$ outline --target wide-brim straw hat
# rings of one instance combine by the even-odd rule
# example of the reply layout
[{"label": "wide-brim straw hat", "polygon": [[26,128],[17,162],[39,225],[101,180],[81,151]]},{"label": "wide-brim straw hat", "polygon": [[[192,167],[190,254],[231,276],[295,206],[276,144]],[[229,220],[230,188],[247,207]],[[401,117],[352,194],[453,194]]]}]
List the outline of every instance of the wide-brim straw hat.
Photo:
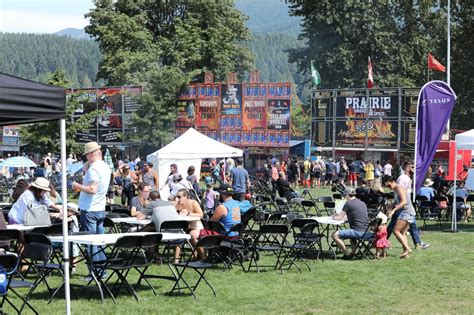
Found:
[{"label": "wide-brim straw hat", "polygon": [[433,185],[435,183],[430,179],[429,178],[425,180],[423,185],[425,186],[429,186],[428,187]]},{"label": "wide-brim straw hat", "polygon": [[32,186],[49,192],[52,190],[49,187],[50,181],[43,177],[39,177],[30,185]]},{"label": "wide-brim straw hat", "polygon": [[87,154],[101,149],[101,147],[97,142],[93,141],[94,142],[89,142],[84,145],[84,151],[83,155],[85,155]]}]

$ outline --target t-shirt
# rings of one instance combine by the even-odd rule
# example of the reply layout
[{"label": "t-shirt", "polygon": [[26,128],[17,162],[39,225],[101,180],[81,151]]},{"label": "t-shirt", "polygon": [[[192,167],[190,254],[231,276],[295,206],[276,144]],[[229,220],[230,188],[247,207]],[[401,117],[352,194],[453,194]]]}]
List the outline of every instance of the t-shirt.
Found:
[{"label": "t-shirt", "polygon": [[303,164],[304,172],[305,173],[309,173],[311,168],[311,164],[310,161],[306,160],[305,160]]},{"label": "t-shirt", "polygon": [[83,180],[83,185],[89,185],[89,183],[94,182],[98,183],[98,189],[97,193],[93,194],[86,193],[81,191],[78,204],[79,209],[90,211],[105,211],[106,200],[106,196],[108,189],[111,175],[111,171],[109,167],[102,159],[91,164]]},{"label": "t-shirt", "polygon": [[393,168],[391,164],[387,163],[388,164],[385,164],[383,168],[383,172],[385,176],[392,176],[392,168]]},{"label": "t-shirt", "polygon": [[333,162],[328,162],[326,165],[326,173],[328,174],[332,174],[330,175],[334,174],[334,173],[336,166]]},{"label": "t-shirt", "polygon": [[249,176],[247,170],[240,166],[233,168],[230,172],[232,183],[232,187],[235,193],[245,193],[247,189],[247,183]]},{"label": "t-shirt", "polygon": [[[167,206],[172,205],[169,201],[167,201],[160,199],[150,201],[143,209],[142,212],[147,215],[151,215],[154,208],[163,206]],[[132,200],[133,202],[133,199]]]},{"label": "t-shirt", "polygon": [[161,224],[165,221],[173,221],[182,220],[182,217],[176,212],[176,208],[170,203],[166,206],[161,206],[153,208],[152,213],[152,221],[155,225],[156,231],[160,232]]},{"label": "t-shirt", "polygon": [[397,184],[403,187],[409,192],[411,192],[412,182],[411,178],[407,175],[405,174],[403,174],[399,176],[397,180]]},{"label": "t-shirt", "polygon": [[342,211],[346,213],[350,228],[359,231],[363,232],[367,229],[368,223],[368,218],[367,207],[365,203],[358,199],[354,198],[347,201],[344,205]]},{"label": "t-shirt", "polygon": [[137,211],[141,212],[143,211],[145,207],[141,204],[139,199],[138,196],[136,196],[132,198],[130,204],[131,207],[135,207],[137,210]]},{"label": "t-shirt", "polygon": [[423,196],[427,198],[430,202],[434,196],[434,189],[432,187],[428,187],[424,186],[425,187],[421,187],[418,193],[419,196]]}]

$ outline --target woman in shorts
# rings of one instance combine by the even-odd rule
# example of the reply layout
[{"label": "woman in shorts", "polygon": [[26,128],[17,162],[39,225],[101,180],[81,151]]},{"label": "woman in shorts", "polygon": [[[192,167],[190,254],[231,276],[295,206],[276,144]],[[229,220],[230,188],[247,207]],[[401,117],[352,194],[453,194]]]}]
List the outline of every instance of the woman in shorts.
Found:
[{"label": "woman in shorts", "polygon": [[411,251],[408,245],[407,236],[407,231],[410,225],[410,224],[414,222],[416,213],[410,199],[410,195],[408,191],[402,186],[397,184],[393,177],[389,176],[385,178],[385,185],[389,188],[395,192],[395,207],[389,211],[388,216],[391,217],[395,212],[400,211],[401,212],[397,219],[393,232],[397,239],[403,247],[403,251],[399,258],[408,258]]}]

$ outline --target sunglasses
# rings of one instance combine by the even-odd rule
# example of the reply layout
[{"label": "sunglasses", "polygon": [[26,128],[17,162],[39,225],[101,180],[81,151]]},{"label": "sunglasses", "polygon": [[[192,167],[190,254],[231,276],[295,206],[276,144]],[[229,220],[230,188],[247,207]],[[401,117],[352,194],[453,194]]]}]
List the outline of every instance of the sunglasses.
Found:
[{"label": "sunglasses", "polygon": [[176,199],[180,199],[184,196],[177,195],[176,198]]}]

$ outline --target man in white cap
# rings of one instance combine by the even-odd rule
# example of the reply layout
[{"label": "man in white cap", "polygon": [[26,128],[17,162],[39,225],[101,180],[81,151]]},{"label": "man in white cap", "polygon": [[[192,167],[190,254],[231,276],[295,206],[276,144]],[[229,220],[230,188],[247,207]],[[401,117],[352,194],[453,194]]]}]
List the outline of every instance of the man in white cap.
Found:
[{"label": "man in white cap", "polygon": [[[78,206],[80,211],[80,227],[81,231],[86,231],[92,234],[104,234],[103,222],[105,217],[106,196],[111,176],[111,171],[108,165],[103,161],[102,157],[101,146],[96,142],[85,143],[83,155],[87,157],[87,162],[83,168],[86,173],[83,180],[83,185],[73,181],[72,188],[75,191],[80,191]],[[103,252],[93,256],[93,260],[103,260],[105,257]],[[93,249],[94,254],[97,251]]]}]

